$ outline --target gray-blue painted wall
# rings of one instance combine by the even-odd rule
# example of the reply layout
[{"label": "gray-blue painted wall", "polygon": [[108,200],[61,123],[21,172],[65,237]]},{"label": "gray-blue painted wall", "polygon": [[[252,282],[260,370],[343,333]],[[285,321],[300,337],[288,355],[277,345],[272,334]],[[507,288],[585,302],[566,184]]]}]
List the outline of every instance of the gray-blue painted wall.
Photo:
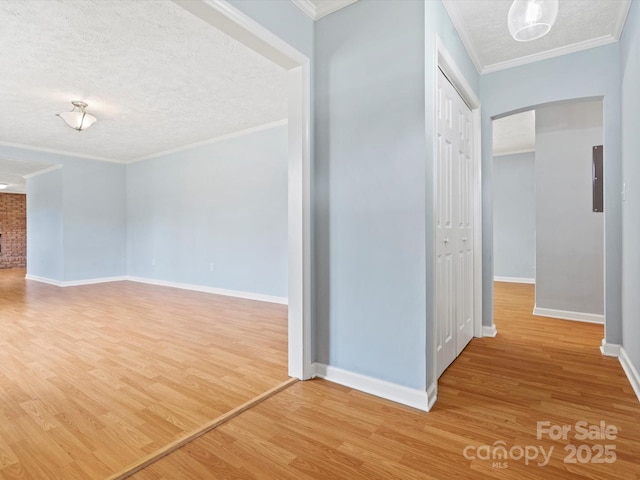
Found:
[{"label": "gray-blue painted wall", "polygon": [[602,145],[602,102],[598,100],[585,102],[569,102],[551,105],[536,109],[536,165],[536,307],[557,310],[602,315],[604,306],[603,255],[603,212],[593,212],[592,179],[592,147]]},{"label": "gray-blue painted wall", "polygon": [[640,121],[640,39],[640,6],[638,1],[632,3],[620,43],[621,55],[622,121],[622,156],[624,180],[626,187],[626,199],[623,205],[623,233],[622,248],[623,262],[622,277],[623,319],[622,331],[623,335],[622,343],[625,350],[637,369],[640,369],[640,294],[640,249],[637,242],[640,237]]},{"label": "gray-blue painted wall", "polygon": [[280,126],[132,164],[127,166],[127,218],[128,274],[133,276],[283,297],[287,297],[287,167],[287,126]]},{"label": "gray-blue painted wall", "polygon": [[118,276],[126,274],[125,166],[119,164],[71,158],[65,160],[62,170],[64,176],[63,199],[64,221],[64,239],[63,250],[64,280],[69,281]]},{"label": "gray-blue painted wall", "polygon": [[425,226],[424,221],[426,152],[424,114],[424,12],[422,2],[376,2],[364,1],[322,19],[316,25],[316,165],[318,190],[324,193],[318,200],[317,245],[317,358],[320,362],[351,371],[415,387],[425,386],[424,354],[425,344]]},{"label": "gray-blue painted wall", "polygon": [[63,171],[58,169],[30,178],[27,183],[27,193],[26,197],[27,205],[27,272],[31,275],[61,281],[63,280]]},{"label": "gray-blue painted wall", "polygon": [[493,156],[493,190],[494,246],[494,276],[535,279],[536,218],[536,191],[535,168],[535,152]]}]

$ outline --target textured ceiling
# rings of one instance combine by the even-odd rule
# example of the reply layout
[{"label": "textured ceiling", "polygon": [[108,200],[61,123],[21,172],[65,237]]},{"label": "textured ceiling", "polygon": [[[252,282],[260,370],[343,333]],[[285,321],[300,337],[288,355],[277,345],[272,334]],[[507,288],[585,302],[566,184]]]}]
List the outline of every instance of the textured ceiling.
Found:
[{"label": "textured ceiling", "polygon": [[32,174],[45,169],[53,167],[52,165],[39,162],[5,159],[0,158],[0,183],[9,184],[8,188],[4,190],[0,190],[0,193],[26,193],[26,183],[23,176]]},{"label": "textured ceiling", "polygon": [[534,151],[535,149],[535,111],[532,110],[504,117],[493,121],[493,155],[501,155]]},{"label": "textured ceiling", "polygon": [[557,21],[549,33],[540,39],[528,42],[517,42],[510,36],[507,25],[507,16],[512,0],[442,0],[468,51],[478,70],[483,73],[513,66],[618,41],[630,4],[630,0],[560,0]]},{"label": "textured ceiling", "polygon": [[295,5],[313,20],[317,20],[327,15],[343,8],[357,1],[358,0],[290,0]]},{"label": "textured ceiling", "polygon": [[[75,153],[87,156],[124,162],[287,118],[285,71],[168,0],[107,1],[103,0],[1,0],[0,5],[0,38],[3,72],[0,78],[0,142],[26,145]],[[90,129],[77,133],[54,114],[71,109],[71,100],[83,100],[89,104],[88,111],[99,119]]]}]

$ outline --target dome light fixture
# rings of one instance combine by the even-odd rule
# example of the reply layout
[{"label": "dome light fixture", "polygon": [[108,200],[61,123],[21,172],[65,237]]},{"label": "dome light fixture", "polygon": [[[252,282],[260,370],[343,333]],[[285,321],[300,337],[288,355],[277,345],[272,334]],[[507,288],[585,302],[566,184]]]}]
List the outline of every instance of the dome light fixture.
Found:
[{"label": "dome light fixture", "polygon": [[96,118],[85,111],[88,106],[87,103],[80,101],[73,101],[71,102],[74,107],[71,111],[58,114],[70,127],[78,131],[81,131],[86,129],[96,122]]},{"label": "dome light fixture", "polygon": [[0,190],[4,190],[8,188],[9,186],[9,184],[4,183],[0,183]]},{"label": "dome light fixture", "polygon": [[541,38],[549,32],[556,20],[558,12],[558,0],[515,0],[510,7],[508,14],[508,28],[510,33],[515,40],[521,42],[531,41]]}]

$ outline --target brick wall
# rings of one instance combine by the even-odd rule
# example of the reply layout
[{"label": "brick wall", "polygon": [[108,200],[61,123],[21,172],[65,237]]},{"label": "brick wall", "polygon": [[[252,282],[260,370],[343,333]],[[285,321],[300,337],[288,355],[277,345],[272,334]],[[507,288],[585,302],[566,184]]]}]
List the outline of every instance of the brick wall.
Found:
[{"label": "brick wall", "polygon": [[16,194],[0,193],[0,269],[13,268],[26,268],[26,195],[20,194]]}]

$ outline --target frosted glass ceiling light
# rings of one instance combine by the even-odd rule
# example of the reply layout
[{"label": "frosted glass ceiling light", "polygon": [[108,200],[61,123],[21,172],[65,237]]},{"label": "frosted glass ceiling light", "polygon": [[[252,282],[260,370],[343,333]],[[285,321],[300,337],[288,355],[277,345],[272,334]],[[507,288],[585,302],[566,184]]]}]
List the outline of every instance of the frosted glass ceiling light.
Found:
[{"label": "frosted glass ceiling light", "polygon": [[509,32],[516,41],[524,42],[534,40],[542,37],[548,33],[556,20],[558,12],[558,0],[515,0],[509,9],[508,18],[508,24]]},{"label": "frosted glass ceiling light", "polygon": [[78,131],[81,131],[86,129],[96,122],[96,118],[86,112],[87,104],[81,101],[73,101],[72,103],[74,107],[71,112],[65,112],[58,114],[70,127]]},{"label": "frosted glass ceiling light", "polygon": [[9,185],[5,183],[0,183],[0,190],[2,190],[7,189]]}]

